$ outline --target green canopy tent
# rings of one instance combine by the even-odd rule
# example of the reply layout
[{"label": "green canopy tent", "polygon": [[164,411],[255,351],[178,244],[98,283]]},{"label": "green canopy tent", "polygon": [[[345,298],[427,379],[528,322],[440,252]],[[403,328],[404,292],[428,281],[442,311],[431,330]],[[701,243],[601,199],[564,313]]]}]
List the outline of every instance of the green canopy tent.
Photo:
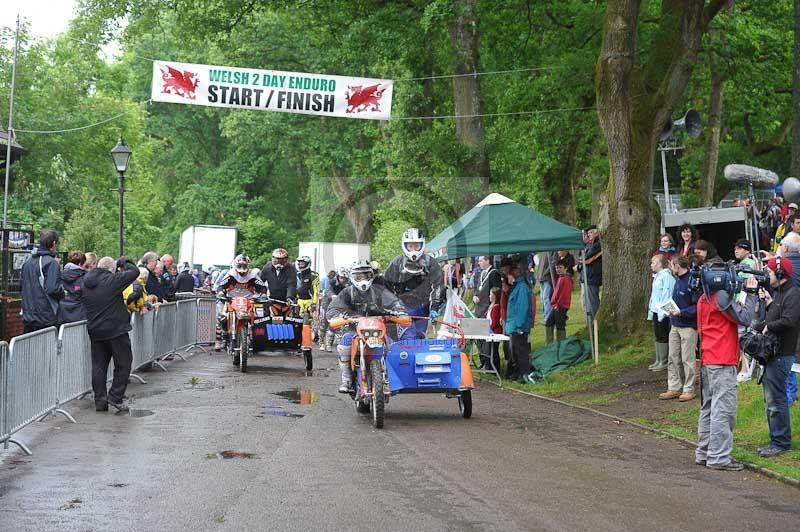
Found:
[{"label": "green canopy tent", "polygon": [[431,240],[426,247],[437,261],[470,256],[521,253],[567,249],[578,249],[583,247],[582,233],[577,229],[563,224],[497,193],[491,193],[473,208]]}]

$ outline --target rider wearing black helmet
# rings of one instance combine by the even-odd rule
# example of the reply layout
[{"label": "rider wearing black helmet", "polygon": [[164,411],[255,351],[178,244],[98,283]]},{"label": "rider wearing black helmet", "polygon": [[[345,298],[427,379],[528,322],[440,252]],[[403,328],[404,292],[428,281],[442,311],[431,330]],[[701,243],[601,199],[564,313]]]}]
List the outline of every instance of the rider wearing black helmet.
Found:
[{"label": "rider wearing black helmet", "polygon": [[[333,319],[344,315],[354,317],[386,314],[387,310],[393,313],[406,313],[405,307],[393,293],[381,285],[373,284],[374,273],[371,264],[365,260],[360,260],[353,263],[349,271],[350,285],[343,290],[329,305],[326,317],[329,321]],[[339,389],[339,393],[349,393],[352,376],[352,371],[350,365],[350,351],[353,339],[352,333],[348,332],[344,334],[337,349],[341,374],[341,385]]]}]

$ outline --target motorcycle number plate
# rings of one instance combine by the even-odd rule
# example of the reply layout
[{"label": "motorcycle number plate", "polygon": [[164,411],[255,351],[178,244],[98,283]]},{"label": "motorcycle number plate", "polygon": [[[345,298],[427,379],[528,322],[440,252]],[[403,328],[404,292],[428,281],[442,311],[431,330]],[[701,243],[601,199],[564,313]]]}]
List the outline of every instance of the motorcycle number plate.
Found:
[{"label": "motorcycle number plate", "polygon": [[428,372],[440,372],[444,369],[442,365],[425,365],[423,371],[423,372],[427,373]]}]

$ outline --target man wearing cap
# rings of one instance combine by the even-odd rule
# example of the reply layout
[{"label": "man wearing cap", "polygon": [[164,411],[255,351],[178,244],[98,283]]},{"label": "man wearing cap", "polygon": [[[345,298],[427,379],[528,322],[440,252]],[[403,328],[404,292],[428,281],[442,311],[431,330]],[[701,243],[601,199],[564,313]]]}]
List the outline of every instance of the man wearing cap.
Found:
[{"label": "man wearing cap", "polygon": [[774,334],[779,339],[775,357],[768,360],[764,369],[763,384],[767,420],[770,432],[770,442],[757,450],[762,457],[774,457],[790,449],[791,441],[790,415],[787,397],[787,382],[795,356],[795,352],[800,331],[800,291],[792,284],[793,265],[789,260],[773,257],[767,263],[771,286],[774,291],[774,298],[763,288],[759,290],[759,296],[766,306],[767,312],[763,334]]},{"label": "man wearing cap", "polygon": [[[788,208],[788,213],[784,223],[777,227],[774,237],[773,252],[777,252],[782,238],[789,232],[795,230],[793,225],[796,215],[799,206],[795,203],[789,203]],[[798,229],[800,229],[800,225],[798,225]]]}]

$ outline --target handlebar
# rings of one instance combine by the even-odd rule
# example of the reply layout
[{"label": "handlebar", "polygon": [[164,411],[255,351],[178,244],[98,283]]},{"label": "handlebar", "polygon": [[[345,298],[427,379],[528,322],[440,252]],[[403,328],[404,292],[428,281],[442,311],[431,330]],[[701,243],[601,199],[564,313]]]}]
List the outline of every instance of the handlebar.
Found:
[{"label": "handlebar", "polygon": [[388,322],[403,326],[410,326],[412,319],[409,315],[396,312],[377,316],[363,316],[355,317],[341,316],[329,321],[328,325],[332,329],[339,329],[348,325],[357,323],[360,319],[367,318],[381,318]]}]

